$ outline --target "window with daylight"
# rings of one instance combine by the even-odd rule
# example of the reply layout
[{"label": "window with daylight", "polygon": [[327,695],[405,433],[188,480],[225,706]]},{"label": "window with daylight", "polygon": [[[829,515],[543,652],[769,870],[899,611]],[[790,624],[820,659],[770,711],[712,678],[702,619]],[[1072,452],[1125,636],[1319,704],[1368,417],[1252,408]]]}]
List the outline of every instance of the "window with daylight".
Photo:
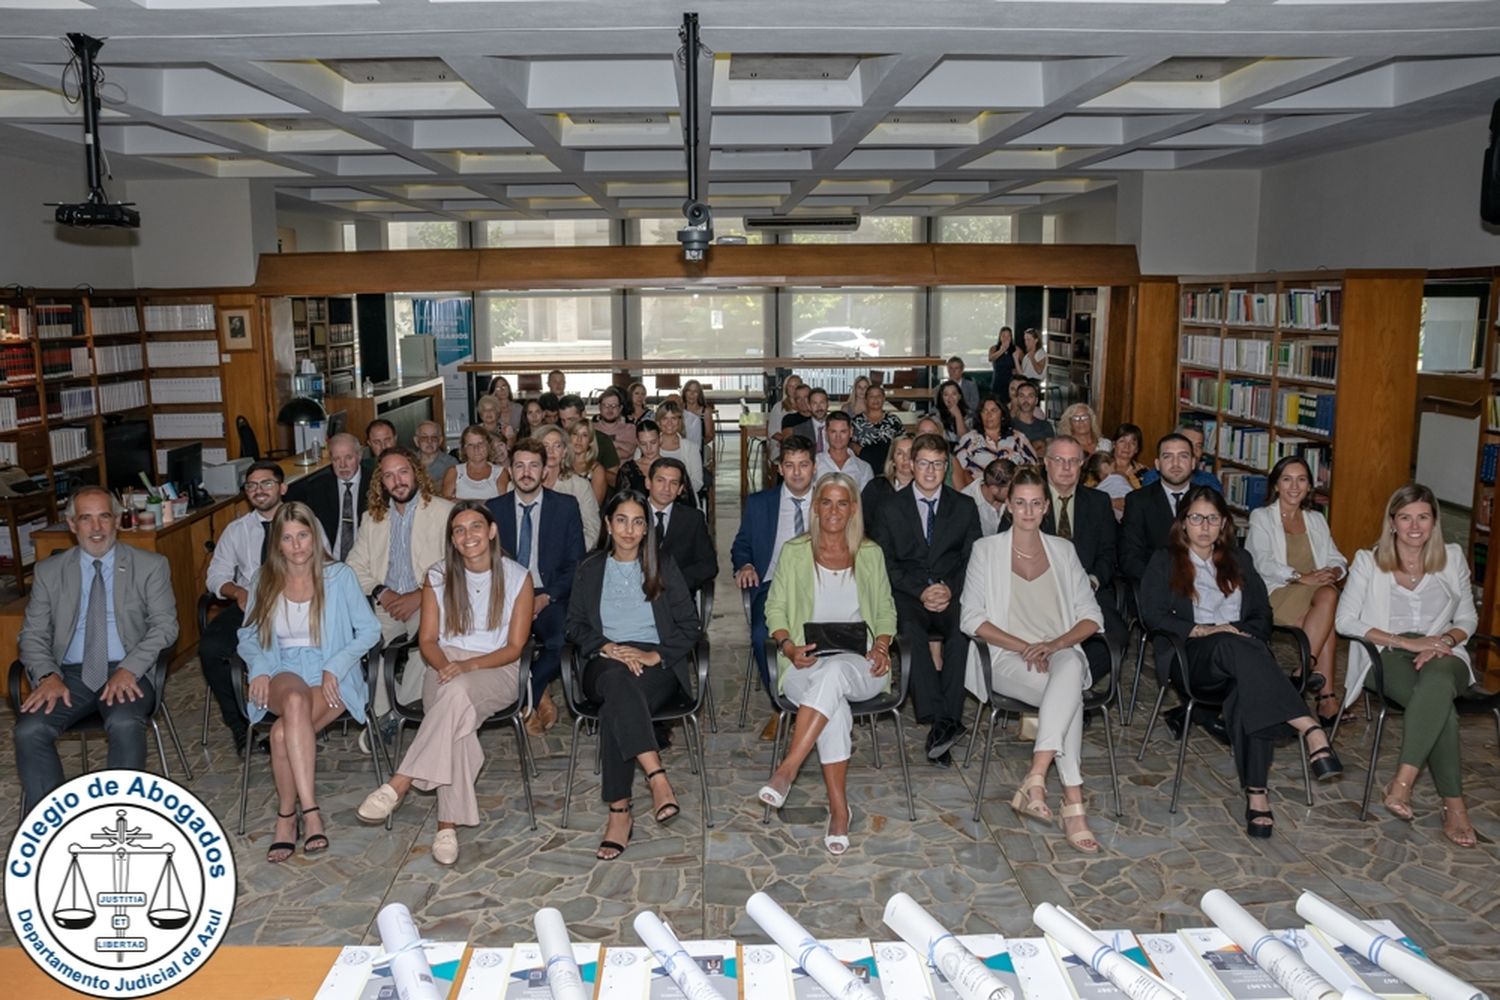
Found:
[{"label": "window with daylight", "polygon": [[863,217],[857,230],[843,233],[791,233],[791,241],[795,244],[856,244],[879,243],[910,243],[922,241],[923,219],[915,216],[893,216],[879,215]]},{"label": "window with daylight", "polygon": [[455,249],[463,247],[459,221],[415,221],[411,222],[387,222],[387,245],[390,250],[446,249]]},{"label": "window with daylight", "polygon": [[964,359],[967,369],[986,370],[990,368],[987,350],[997,342],[999,328],[1007,323],[1011,289],[1007,286],[963,287],[952,286],[932,288],[934,327],[934,353],[946,358],[956,355]]},{"label": "window with daylight", "polygon": [[536,219],[490,220],[475,228],[479,246],[495,248],[589,246],[607,246],[613,242],[616,225],[611,219]]},{"label": "window with daylight", "polygon": [[1008,215],[987,216],[944,216],[936,219],[934,236],[935,242],[954,243],[1013,243],[1013,218]]}]

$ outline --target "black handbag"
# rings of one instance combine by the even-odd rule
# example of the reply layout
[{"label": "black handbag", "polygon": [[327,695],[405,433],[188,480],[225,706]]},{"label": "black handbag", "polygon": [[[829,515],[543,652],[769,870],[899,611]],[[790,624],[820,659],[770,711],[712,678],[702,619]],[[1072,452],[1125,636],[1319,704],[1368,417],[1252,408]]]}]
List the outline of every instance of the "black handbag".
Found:
[{"label": "black handbag", "polygon": [[816,657],[828,656],[843,652],[850,652],[865,656],[869,648],[869,629],[865,622],[809,622],[804,625],[804,642],[816,645],[811,654]]}]

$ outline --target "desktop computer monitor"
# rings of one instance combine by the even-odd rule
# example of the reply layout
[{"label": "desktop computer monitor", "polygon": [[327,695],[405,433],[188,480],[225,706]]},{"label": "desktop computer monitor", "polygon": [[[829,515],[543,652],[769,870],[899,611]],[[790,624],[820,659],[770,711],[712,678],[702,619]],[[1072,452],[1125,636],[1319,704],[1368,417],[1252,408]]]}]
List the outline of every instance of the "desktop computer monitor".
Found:
[{"label": "desktop computer monitor", "polygon": [[118,492],[128,488],[139,488],[143,485],[142,474],[150,478],[153,473],[150,426],[144,420],[128,420],[106,425],[103,430],[106,476],[106,485],[112,490]]},{"label": "desktop computer monitor", "polygon": [[168,449],[166,459],[166,481],[178,486],[179,496],[189,497],[193,495],[193,488],[201,484],[203,479],[202,442],[196,442]]}]

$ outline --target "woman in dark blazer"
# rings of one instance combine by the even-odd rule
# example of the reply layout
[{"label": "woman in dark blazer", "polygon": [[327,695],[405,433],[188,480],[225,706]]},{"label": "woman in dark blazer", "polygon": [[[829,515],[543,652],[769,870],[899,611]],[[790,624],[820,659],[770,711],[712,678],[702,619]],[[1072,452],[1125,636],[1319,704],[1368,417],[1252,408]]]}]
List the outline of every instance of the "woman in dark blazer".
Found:
[{"label": "woman in dark blazer", "polygon": [[700,633],[699,616],[685,581],[672,559],[659,560],[645,496],[628,490],[616,494],[605,507],[602,548],[577,564],[565,631],[585,663],[581,684],[585,697],[600,704],[602,795],[610,813],[596,857],[607,862],[623,854],[634,829],[629,806],[636,763],[642,767],[652,792],[654,818],[659,825],[672,820],[680,810],[660,758],[651,716],[683,691],[691,691],[693,682],[688,657]]},{"label": "woman in dark blazer", "polygon": [[[1148,565],[1140,585],[1140,617],[1150,629],[1166,631],[1184,640],[1187,664],[1173,663],[1174,674],[1185,668],[1194,690],[1221,699],[1240,780],[1247,797],[1246,831],[1253,838],[1271,837],[1273,820],[1266,785],[1275,739],[1289,726],[1304,736],[1312,772],[1322,781],[1342,774],[1341,765],[1327,738],[1269,649],[1273,616],[1265,587],[1251,557],[1234,543],[1234,529],[1224,497],[1211,487],[1194,487],[1182,498],[1165,547],[1157,552]],[[1170,642],[1157,640],[1157,660],[1172,656]]]}]

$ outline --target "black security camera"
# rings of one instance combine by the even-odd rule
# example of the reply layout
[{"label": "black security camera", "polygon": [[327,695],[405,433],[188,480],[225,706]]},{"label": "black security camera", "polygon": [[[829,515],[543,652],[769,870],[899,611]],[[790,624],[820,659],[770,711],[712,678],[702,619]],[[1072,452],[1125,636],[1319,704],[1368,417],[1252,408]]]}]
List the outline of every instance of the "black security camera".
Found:
[{"label": "black security camera", "polygon": [[706,203],[690,200],[684,204],[684,214],[686,218],[686,226],[677,232],[677,238],[683,247],[685,261],[703,261],[707,250],[714,238],[711,209]]}]

